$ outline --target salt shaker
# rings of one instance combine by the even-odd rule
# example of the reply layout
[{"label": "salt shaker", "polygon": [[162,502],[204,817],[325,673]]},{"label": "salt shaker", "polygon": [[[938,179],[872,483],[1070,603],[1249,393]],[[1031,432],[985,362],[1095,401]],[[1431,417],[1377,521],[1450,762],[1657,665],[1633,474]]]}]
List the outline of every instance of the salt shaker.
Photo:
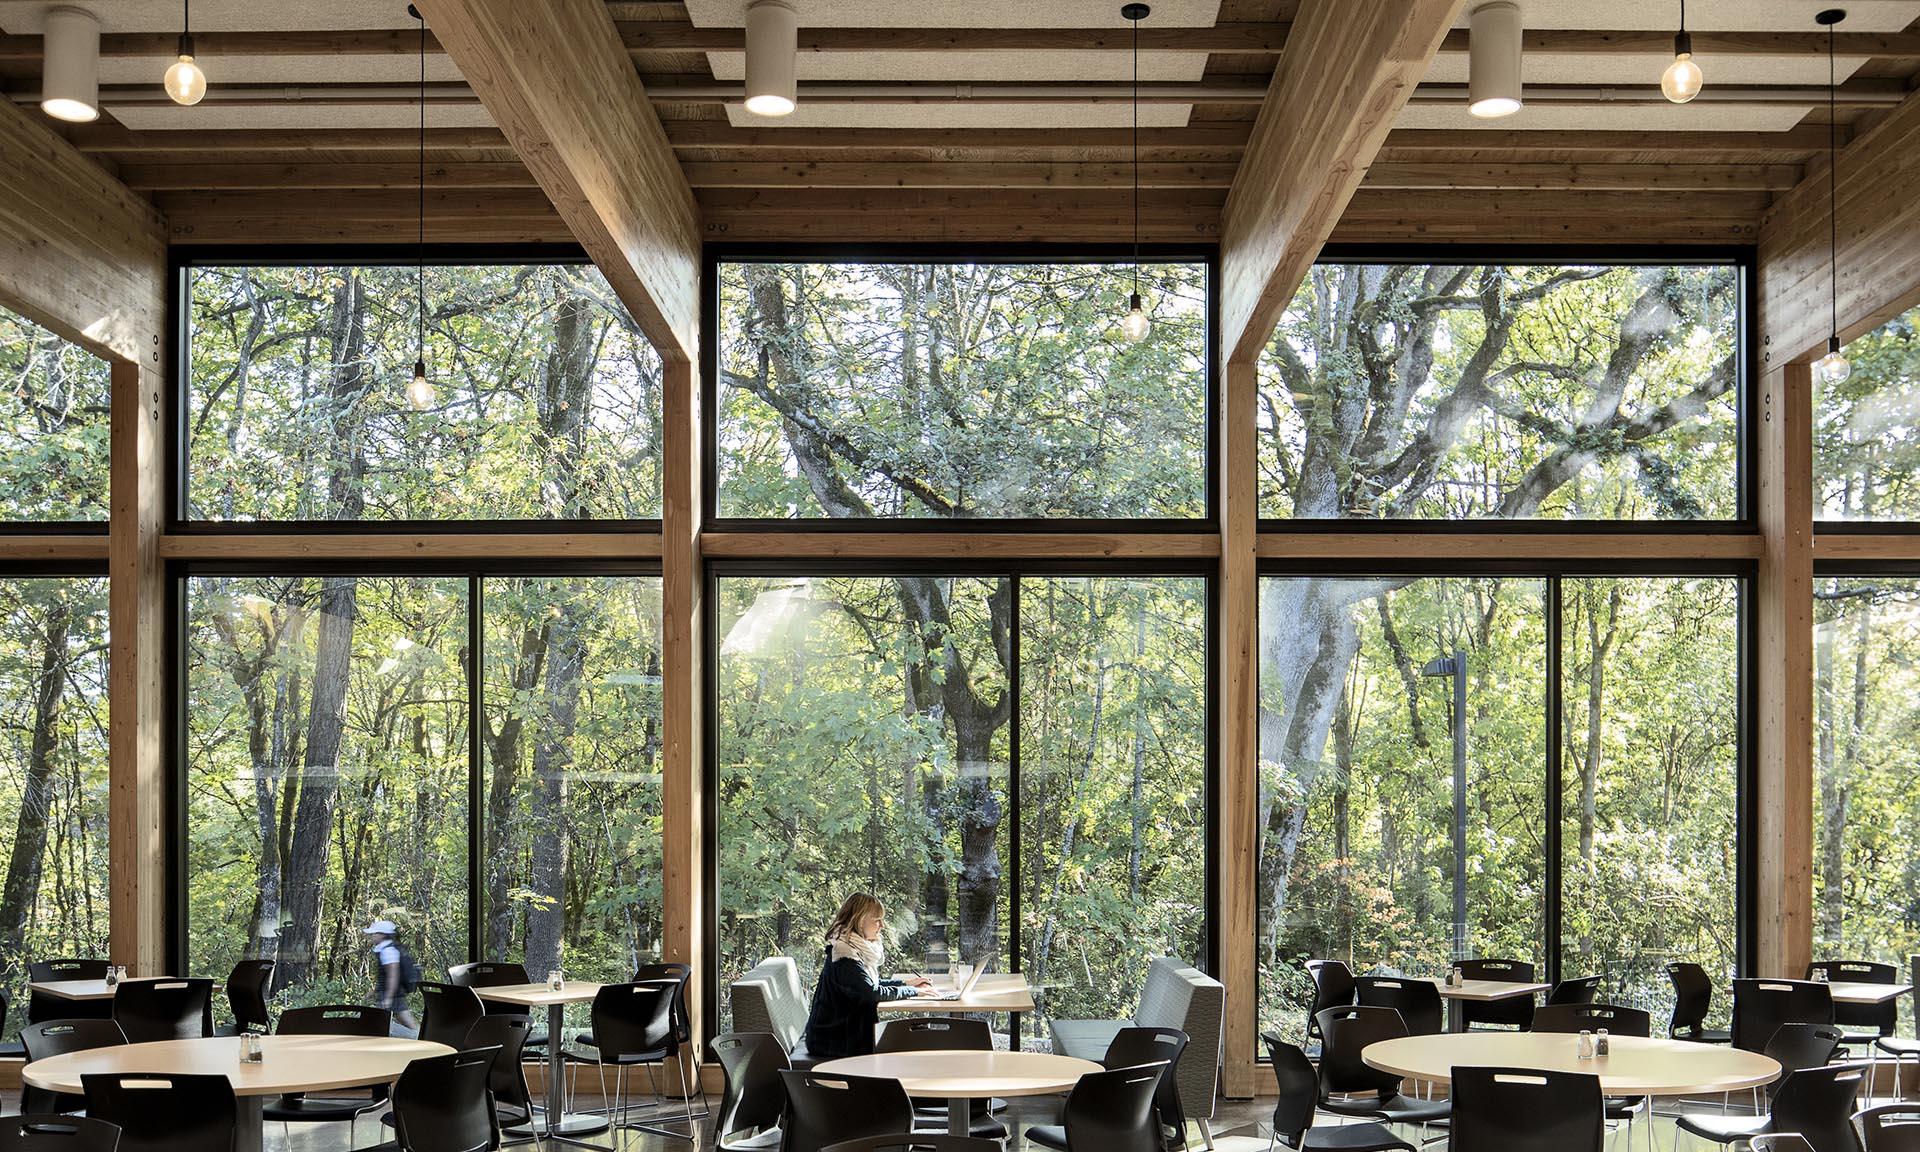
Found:
[{"label": "salt shaker", "polygon": [[1594,1043],[1594,1056],[1599,1057],[1606,1057],[1610,1054],[1609,1034],[1607,1029],[1603,1028],[1597,1031]]},{"label": "salt shaker", "polygon": [[564,976],[561,968],[548,971],[547,983],[551,991],[559,992],[564,990]]},{"label": "salt shaker", "polygon": [[240,1059],[241,1063],[255,1064],[262,1063],[264,1053],[259,1034],[249,1031],[241,1034],[240,1039]]},{"label": "salt shaker", "polygon": [[104,980],[105,986],[110,989],[116,987],[120,980],[121,967],[117,965],[111,965],[107,968]]},{"label": "salt shaker", "polygon": [[1576,1054],[1578,1059],[1584,1060],[1594,1058],[1595,1052],[1593,1034],[1588,1030],[1582,1029],[1578,1036]]}]

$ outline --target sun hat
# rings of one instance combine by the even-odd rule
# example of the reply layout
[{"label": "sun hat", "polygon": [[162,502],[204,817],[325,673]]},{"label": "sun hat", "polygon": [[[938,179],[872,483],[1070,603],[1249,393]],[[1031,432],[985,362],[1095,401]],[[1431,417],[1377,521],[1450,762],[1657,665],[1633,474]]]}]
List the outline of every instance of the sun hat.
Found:
[{"label": "sun hat", "polygon": [[367,928],[363,929],[363,934],[371,935],[378,934],[395,935],[398,931],[397,925],[393,921],[385,919],[376,919]]}]

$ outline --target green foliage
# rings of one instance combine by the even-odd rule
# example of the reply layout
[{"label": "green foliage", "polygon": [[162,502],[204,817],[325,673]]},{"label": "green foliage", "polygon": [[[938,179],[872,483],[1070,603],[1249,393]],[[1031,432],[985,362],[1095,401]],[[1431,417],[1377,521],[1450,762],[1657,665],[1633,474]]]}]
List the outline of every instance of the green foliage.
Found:
[{"label": "green foliage", "polygon": [[1884,521],[1913,520],[1920,512],[1920,488],[1916,488],[1916,473],[1920,471],[1920,309],[1911,310],[1846,346],[1845,353],[1853,365],[1849,380],[1835,387],[1816,379],[1813,473],[1816,489],[1816,516],[1829,520]]},{"label": "green foliage", "polygon": [[0,520],[19,522],[106,521],[109,501],[109,372],[107,363],[13,313],[0,308],[0,478]]}]

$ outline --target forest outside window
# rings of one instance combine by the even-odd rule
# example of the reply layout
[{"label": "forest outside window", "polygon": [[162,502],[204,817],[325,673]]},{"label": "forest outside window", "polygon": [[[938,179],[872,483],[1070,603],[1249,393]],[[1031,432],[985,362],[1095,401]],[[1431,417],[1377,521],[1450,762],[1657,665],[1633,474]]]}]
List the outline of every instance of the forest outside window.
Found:
[{"label": "forest outside window", "polygon": [[11,1036],[25,1020],[27,961],[53,956],[107,957],[109,927],[108,612],[108,581],[102,576],[0,576],[0,712],[10,719],[0,740],[0,958],[0,978],[11,1006],[3,1031]]},{"label": "forest outside window", "polygon": [[1848,344],[1844,352],[1854,366],[1849,379],[1840,385],[1827,385],[1815,374],[1816,393],[1813,462],[1817,521],[1907,523],[1920,518],[1920,308],[1915,308]]},{"label": "forest outside window", "polygon": [[1405,520],[1716,521],[1742,517],[1740,379],[1746,276],[1734,264],[1579,264],[1364,262],[1323,262],[1311,271],[1282,318],[1261,360],[1258,406],[1259,509],[1264,518],[1287,520]]},{"label": "forest outside window", "polygon": [[[1434,976],[1460,956],[1501,956],[1532,962],[1545,979],[1555,958],[1562,977],[1601,975],[1605,1000],[1662,1013],[1671,1006],[1664,965],[1675,959],[1701,963],[1719,986],[1735,975],[1740,932],[1737,918],[1741,584],[1731,577],[1610,576],[1545,578],[1523,575],[1349,577],[1268,576],[1261,580],[1258,916],[1259,1025],[1299,1036],[1311,992],[1303,961],[1329,957],[1365,972]],[[1549,762],[1558,773],[1559,829],[1550,827]],[[1550,896],[1558,896],[1559,923],[1546,920]],[[1561,704],[1557,725],[1549,712],[1555,686]]]},{"label": "forest outside window", "polygon": [[851,891],[874,891],[888,906],[891,966],[941,971],[956,959],[1023,971],[1036,986],[1037,1016],[1021,1028],[1027,1047],[1046,1045],[1048,1016],[1115,1017],[1131,1012],[1149,958],[1165,953],[1207,963],[1207,581],[1202,576],[1064,575],[723,575],[718,581],[716,778],[719,978],[722,985],[769,955],[792,955],[809,985],[820,967],[824,931],[840,900]]},{"label": "forest outside window", "polygon": [[4,461],[4,483],[0,485],[0,523],[37,526],[78,522],[105,523],[109,504],[109,368],[106,362],[19,315],[0,308],[0,376],[6,383],[0,394],[0,461]]},{"label": "forest outside window", "polygon": [[716,418],[717,515],[722,518],[792,520],[1194,520],[1208,516],[1209,268],[1204,262],[1152,260],[1141,269],[1141,288],[1153,316],[1148,340],[1130,344],[1118,330],[1134,280],[1131,266],[1104,262],[764,261],[742,257],[717,264]]},{"label": "forest outside window", "polygon": [[[186,584],[185,786],[188,966],[192,971],[223,972],[244,956],[278,960],[273,991],[280,1005],[360,1001],[372,986],[361,928],[374,917],[393,919],[430,980],[469,958],[519,960],[540,975],[558,966],[597,981],[623,978],[660,948],[659,579],[624,575],[516,576],[309,574],[191,575]],[[477,612],[481,645],[477,660],[468,648]],[[469,732],[477,687],[481,731]]]},{"label": "forest outside window", "polygon": [[598,270],[586,263],[429,264],[425,270],[427,363],[435,389],[431,406],[416,412],[406,394],[418,340],[416,269],[410,265],[344,262],[323,264],[198,264],[186,269],[185,520],[225,522],[629,521],[660,516],[661,362]]}]

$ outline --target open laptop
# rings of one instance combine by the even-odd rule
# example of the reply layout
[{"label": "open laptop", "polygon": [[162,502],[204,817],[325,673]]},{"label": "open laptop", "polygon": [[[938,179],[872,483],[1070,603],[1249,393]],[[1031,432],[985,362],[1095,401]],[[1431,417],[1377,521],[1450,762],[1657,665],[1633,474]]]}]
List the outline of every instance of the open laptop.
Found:
[{"label": "open laptop", "polygon": [[986,968],[985,964],[975,964],[966,981],[957,990],[942,992],[938,996],[928,998],[942,1001],[950,1001],[963,999],[970,994],[978,983]]}]

